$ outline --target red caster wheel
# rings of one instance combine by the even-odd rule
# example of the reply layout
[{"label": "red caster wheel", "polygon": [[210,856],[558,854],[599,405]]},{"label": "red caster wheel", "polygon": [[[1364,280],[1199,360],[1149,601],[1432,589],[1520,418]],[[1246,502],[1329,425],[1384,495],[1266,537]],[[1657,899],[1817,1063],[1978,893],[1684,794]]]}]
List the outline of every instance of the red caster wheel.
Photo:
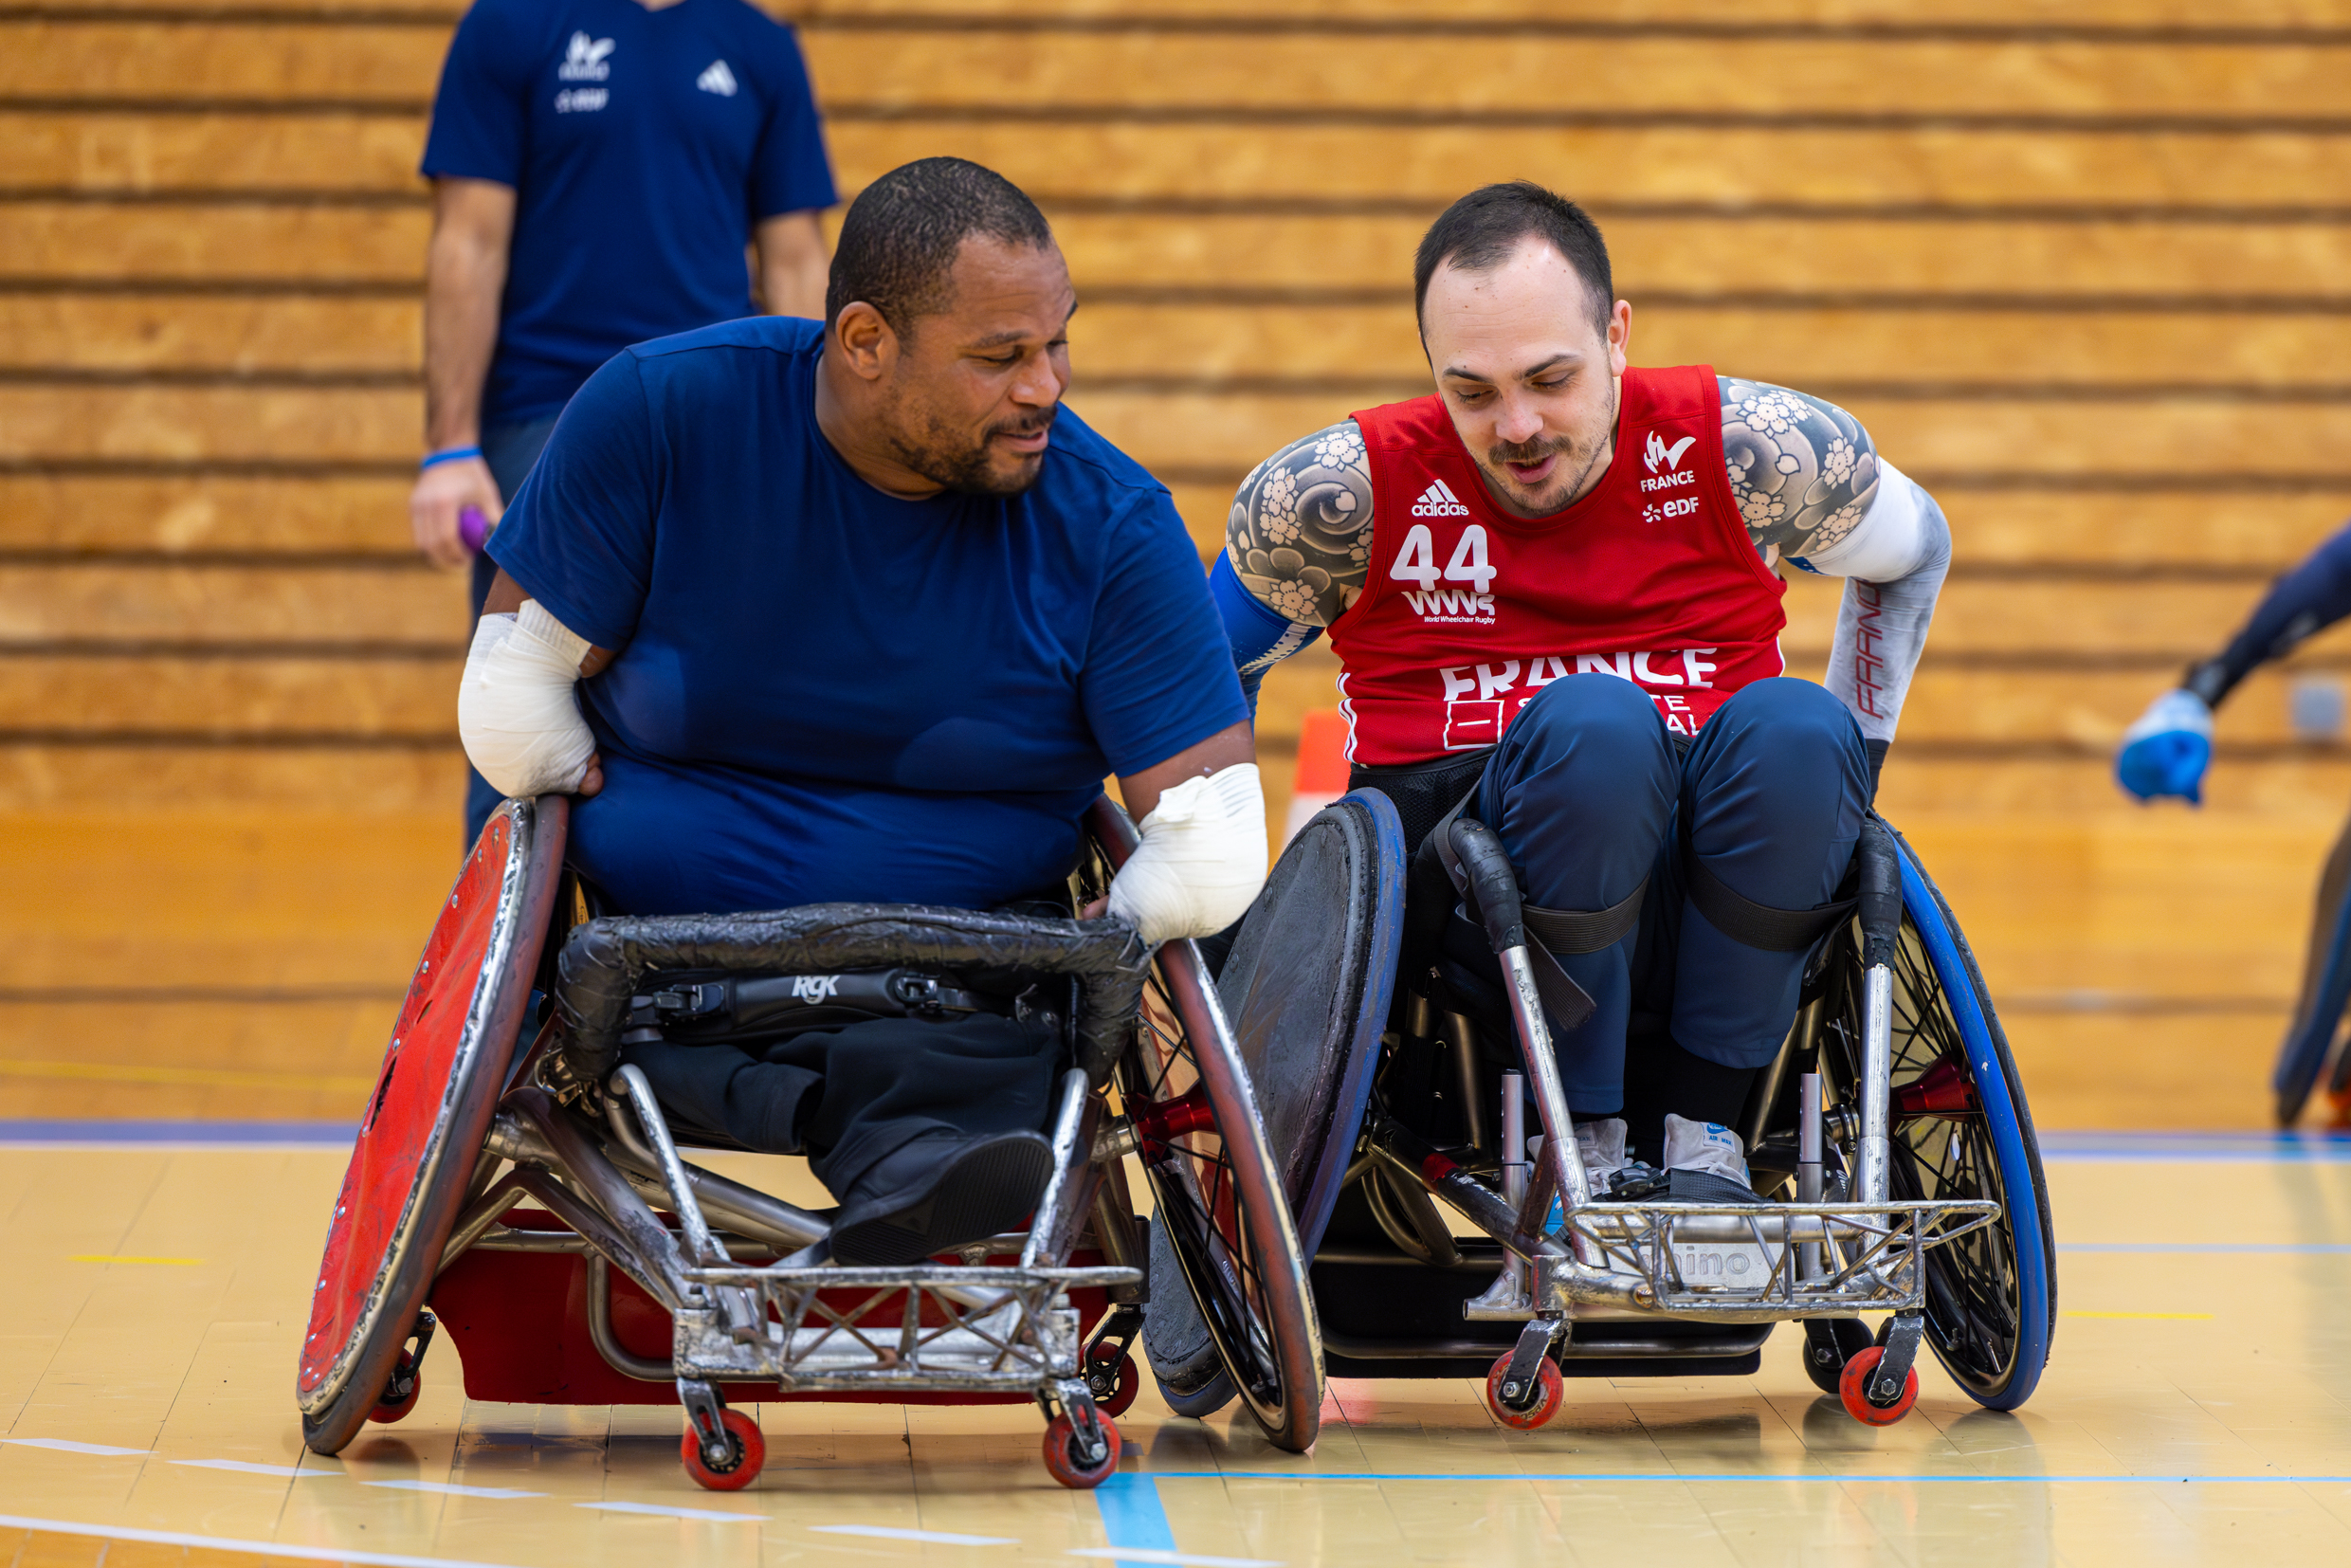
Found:
[{"label": "red caster wheel", "polygon": [[1043,1439],[1043,1458],[1048,1470],[1058,1483],[1074,1489],[1091,1489],[1116,1471],[1123,1445],[1118,1427],[1105,1415],[1099,1423],[1107,1442],[1098,1459],[1090,1466],[1084,1463],[1077,1450],[1078,1435],[1075,1424],[1066,1413],[1055,1416],[1048,1424]]},{"label": "red caster wheel", "polygon": [[682,1461],[689,1476],[703,1489],[732,1491],[746,1488],[756,1479],[765,1462],[763,1435],[756,1422],[738,1411],[728,1409],[721,1412],[721,1423],[729,1441],[731,1460],[722,1466],[714,1466],[705,1457],[700,1436],[690,1424],[682,1440]]},{"label": "red caster wheel", "polygon": [[403,1349],[393,1373],[377,1402],[367,1413],[366,1420],[385,1424],[396,1423],[411,1413],[419,1402],[422,1386],[421,1370],[414,1356]]},{"label": "red caster wheel", "polygon": [[1090,1361],[1087,1369],[1088,1384],[1098,1411],[1104,1416],[1115,1417],[1123,1413],[1132,1406],[1139,1391],[1139,1374],[1133,1356],[1121,1355],[1115,1367],[1105,1366],[1102,1360]]},{"label": "red caster wheel", "polygon": [[1918,1376],[1915,1366],[1908,1373],[1900,1397],[1888,1407],[1872,1403],[1866,1392],[1870,1375],[1884,1357],[1883,1347],[1873,1345],[1855,1354],[1846,1363],[1839,1380],[1839,1396],[1845,1408],[1857,1421],[1873,1426],[1887,1426],[1901,1419],[1912,1407],[1918,1395]]},{"label": "red caster wheel", "polygon": [[1485,1383],[1485,1397],[1490,1411],[1501,1423],[1515,1430],[1532,1431],[1544,1425],[1557,1414],[1563,1403],[1563,1378],[1556,1363],[1546,1355],[1540,1362],[1532,1402],[1520,1409],[1504,1399],[1503,1385],[1513,1355],[1507,1351],[1493,1363]]}]

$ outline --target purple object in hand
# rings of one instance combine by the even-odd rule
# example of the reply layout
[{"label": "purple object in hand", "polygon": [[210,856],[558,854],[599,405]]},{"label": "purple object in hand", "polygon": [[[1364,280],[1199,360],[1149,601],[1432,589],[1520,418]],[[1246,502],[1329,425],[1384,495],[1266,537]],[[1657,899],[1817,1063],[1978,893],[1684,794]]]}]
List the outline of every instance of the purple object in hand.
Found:
[{"label": "purple object in hand", "polygon": [[459,520],[459,533],[461,540],[470,553],[480,553],[490,532],[490,526],[484,515],[479,508],[468,506],[461,510]]}]

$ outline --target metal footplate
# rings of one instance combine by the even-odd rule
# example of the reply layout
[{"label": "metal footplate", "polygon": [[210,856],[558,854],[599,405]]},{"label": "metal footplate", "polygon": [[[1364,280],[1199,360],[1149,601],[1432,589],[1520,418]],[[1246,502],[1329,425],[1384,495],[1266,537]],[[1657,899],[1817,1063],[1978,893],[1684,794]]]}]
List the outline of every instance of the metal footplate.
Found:
[{"label": "metal footplate", "polygon": [[1566,1237],[1595,1263],[1578,1263],[1566,1247],[1547,1246],[1535,1257],[1534,1303],[1540,1310],[1569,1313],[1599,1306],[1724,1323],[1761,1322],[1806,1317],[1849,1317],[1861,1310],[1911,1312],[1924,1305],[1924,1254],[1997,1220],[2002,1207],[1992,1200],[1788,1204],[1593,1203],[1566,1214]]},{"label": "metal footplate", "polygon": [[[1071,1380],[1084,1389],[1078,1313],[1066,1302],[1069,1290],[1139,1285],[1141,1273],[1133,1267],[965,1267],[927,1265],[900,1267],[720,1266],[685,1269],[683,1277],[700,1295],[676,1311],[673,1354],[678,1376],[720,1381],[773,1380],[783,1392],[882,1392],[886,1390],[1031,1394],[1046,1384]],[[755,1304],[748,1322],[725,1309],[729,1298]]]}]

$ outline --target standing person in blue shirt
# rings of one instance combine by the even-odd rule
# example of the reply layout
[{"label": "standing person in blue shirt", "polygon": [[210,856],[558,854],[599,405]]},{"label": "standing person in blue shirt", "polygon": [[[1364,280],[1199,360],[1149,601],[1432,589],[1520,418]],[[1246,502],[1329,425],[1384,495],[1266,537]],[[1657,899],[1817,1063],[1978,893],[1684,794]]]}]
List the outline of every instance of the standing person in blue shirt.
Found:
[{"label": "standing person in blue shirt", "polygon": [[[1115,774],[1141,840],[1110,889],[1108,910],[1152,942],[1221,931],[1245,911],[1267,873],[1263,803],[1247,709],[1196,554],[1165,489],[1063,406],[1074,292],[1048,225],[1029,199],[1001,176],[957,158],[929,158],[878,178],[846,214],[823,320],[739,320],[624,350],[576,393],[489,548],[500,567],[463,679],[459,723],[471,761],[504,793],[574,793],[569,860],[620,913],[732,913],[838,901],[992,907],[1056,891],[1076,861],[1083,812]],[[665,1103],[757,1150],[810,1152],[812,1170],[843,1202],[831,1250],[843,1262],[905,1263],[1012,1226],[1034,1206],[1050,1165],[1042,1128],[1059,1039],[1042,1024],[926,1026],[917,1047],[878,1053],[807,1034],[764,1049],[631,1046]]]},{"label": "standing person in blue shirt", "polygon": [[[435,185],[425,313],[428,455],[410,500],[417,546],[441,566],[467,562],[459,520],[469,507],[494,524],[543,447],[564,404],[596,368],[625,346],[754,313],[815,316],[822,308],[827,261],[817,213],[837,200],[804,62],[792,32],[743,0],[479,0],[461,21],[447,58],[421,170]],[[499,797],[476,774],[466,796],[468,843]],[[493,572],[486,556],[474,561],[473,601],[477,615]],[[746,243],[756,248],[758,303],[755,303]]]}]

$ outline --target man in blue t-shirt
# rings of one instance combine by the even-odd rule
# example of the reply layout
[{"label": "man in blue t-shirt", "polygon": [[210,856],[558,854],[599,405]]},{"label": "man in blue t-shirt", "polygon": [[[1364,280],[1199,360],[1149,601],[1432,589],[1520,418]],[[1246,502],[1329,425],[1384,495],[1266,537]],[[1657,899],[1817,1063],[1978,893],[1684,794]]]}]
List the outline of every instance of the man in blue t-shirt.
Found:
[{"label": "man in blue t-shirt", "polygon": [[[493,524],[531,466],[564,404],[598,366],[627,345],[751,314],[756,305],[745,243],[756,246],[758,302],[776,314],[812,317],[821,310],[827,265],[817,213],[837,200],[805,66],[792,32],[742,0],[478,0],[458,27],[445,66],[421,170],[435,185],[425,312],[428,454],[410,501],[417,546],[442,566],[466,562],[460,515],[470,507]],[[476,777],[468,797],[468,842],[499,797]],[[477,614],[493,568],[478,559],[473,594]]]},{"label": "man in blue t-shirt", "polygon": [[[841,900],[993,907],[1056,889],[1076,860],[1082,812],[1114,774],[1142,835],[1107,903],[1149,941],[1217,932],[1243,913],[1266,873],[1263,808],[1247,712],[1196,555],[1164,488],[1062,406],[1074,293],[1045,218],[1009,181],[957,158],[907,164],[866,188],[845,220],[822,322],[756,318],[635,346],[613,357],[575,395],[489,548],[501,569],[466,665],[459,720],[471,760],[504,793],[575,793],[570,859],[618,910],[629,913],[738,912]],[[1039,1026],[978,1019],[888,1063],[888,1092],[874,1089],[871,1061],[714,1048],[631,1047],[665,1101],[756,1149],[809,1149],[815,1172],[845,1202],[832,1249],[845,1261],[901,1262],[1015,1225],[1035,1202],[1050,1159],[1041,1128],[1058,1041]]]}]

